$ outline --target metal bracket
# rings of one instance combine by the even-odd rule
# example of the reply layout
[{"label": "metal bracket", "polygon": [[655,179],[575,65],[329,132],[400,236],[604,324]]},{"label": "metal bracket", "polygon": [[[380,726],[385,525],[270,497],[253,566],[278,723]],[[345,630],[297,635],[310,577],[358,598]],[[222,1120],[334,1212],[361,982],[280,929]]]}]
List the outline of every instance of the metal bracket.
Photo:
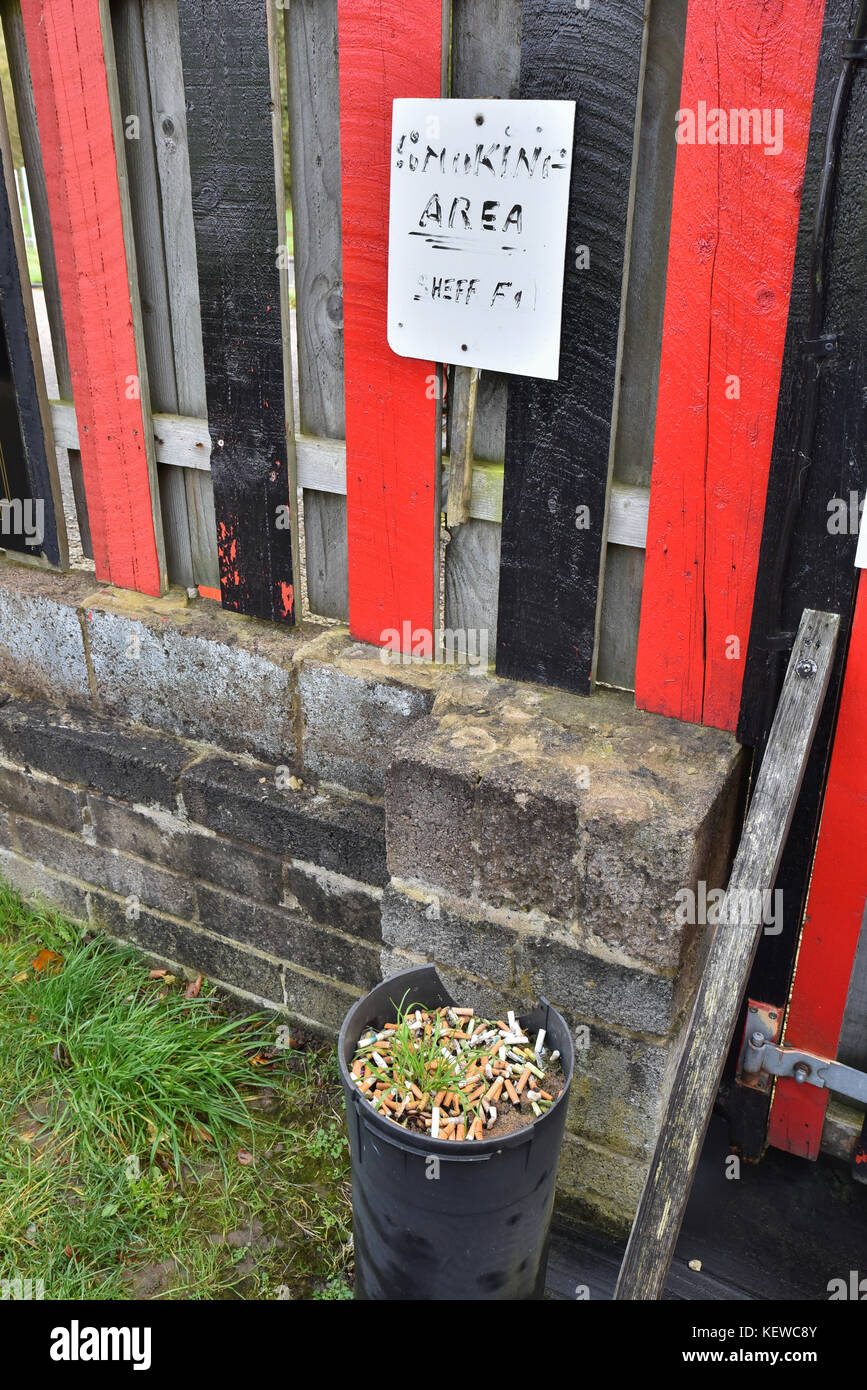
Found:
[{"label": "metal bracket", "polygon": [[867,38],[850,38],[845,39],[843,46],[843,59],[849,61],[867,61]]},{"label": "metal bracket", "polygon": [[805,355],[821,358],[831,355],[837,351],[839,344],[839,335],[835,332],[828,332],[815,339],[805,339],[802,344],[802,348]]},{"label": "metal bracket", "polygon": [[861,1103],[867,1103],[867,1074],[828,1058],[792,1047],[777,1044],[782,1011],[750,1002],[744,1038],[738,1065],[738,1079],[743,1085],[769,1091],[773,1077],[790,1077],[798,1083],[830,1090]]},{"label": "metal bracket", "polygon": [[[783,1010],[776,1006],[749,1000],[745,1032],[737,1069],[737,1080],[742,1085],[769,1093],[772,1086],[772,1077],[762,1071],[761,1066],[752,1067],[744,1063],[751,1037],[756,1038],[760,1035],[765,1041],[774,1043],[778,1040],[782,1024]],[[754,1060],[750,1050],[749,1063]]]}]

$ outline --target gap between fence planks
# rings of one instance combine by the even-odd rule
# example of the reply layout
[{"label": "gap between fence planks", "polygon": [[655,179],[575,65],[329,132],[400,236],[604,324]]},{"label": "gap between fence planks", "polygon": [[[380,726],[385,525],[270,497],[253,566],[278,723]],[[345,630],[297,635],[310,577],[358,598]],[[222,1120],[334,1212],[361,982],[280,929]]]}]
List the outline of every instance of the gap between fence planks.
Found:
[{"label": "gap between fence planks", "polygon": [[[641,708],[730,730],[736,725],[752,608],[777,403],[824,0],[779,0],[772,12],[765,6],[739,8],[726,0],[695,0],[689,5],[680,107],[697,127],[677,149],[646,563],[636,673],[636,701]],[[703,117],[717,108],[728,112],[750,115],[742,109],[766,110],[776,123],[767,136],[780,135],[780,148],[769,154],[763,139],[709,143]]]},{"label": "gap between fence planks", "polygon": [[385,8],[379,0],[338,0],[342,185],[347,518],[350,630],[355,638],[382,645],[388,631],[434,631],[438,625],[438,573],[440,514],[440,394],[436,364],[397,356],[389,348],[386,335],[388,224],[393,99],[401,97],[441,97],[448,52],[447,4],[440,0],[403,0],[402,6]]},{"label": "gap between fence planks", "polygon": [[[804,610],[764,760],[758,778],[687,1031],[685,1041],[619,1277],[615,1299],[652,1300],[662,1296],[746,982],[762,929],[762,903],[753,903],[754,894],[772,890],[829,680],[840,623],[838,615]],[[750,905],[746,921],[739,914],[744,892]]]},{"label": "gap between fence planks", "polygon": [[2,378],[0,388],[2,406],[0,463],[3,499],[41,502],[42,521],[37,511],[31,520],[42,533],[38,546],[27,545],[27,535],[2,536],[4,547],[35,558],[41,554],[53,567],[68,567],[68,553],[60,487],[18,203],[11,149],[3,99],[0,93],[0,159],[3,173],[0,182],[0,310],[2,314]]},{"label": "gap between fence planks", "polygon": [[[864,756],[864,718],[867,707],[867,582],[862,571],[816,851],[793,988],[786,1016],[784,1042],[826,1057],[836,1058],[867,897],[867,768]],[[798,1084],[793,1078],[779,1077],[774,1090],[768,1138],[772,1145],[813,1160],[818,1157],[829,1094],[827,1089]]]},{"label": "gap between fence planks", "polygon": [[43,0],[22,0],[22,10],[53,231],[73,390],[81,431],[81,453],[97,579],[157,596],[167,584],[148,397],[147,373],[140,332],[128,203],[117,160],[117,105],[112,100],[112,71],[105,58],[113,49],[107,0],[69,0],[60,6]]},{"label": "gap between fence planks", "polygon": [[[21,9],[19,0],[2,0],[0,10],[18,127],[32,207],[44,302],[59,393],[71,400],[72,387],[60,301],[60,293],[47,194]],[[66,455],[73,492],[80,545],[84,556],[93,558],[80,453],[77,448]]]}]

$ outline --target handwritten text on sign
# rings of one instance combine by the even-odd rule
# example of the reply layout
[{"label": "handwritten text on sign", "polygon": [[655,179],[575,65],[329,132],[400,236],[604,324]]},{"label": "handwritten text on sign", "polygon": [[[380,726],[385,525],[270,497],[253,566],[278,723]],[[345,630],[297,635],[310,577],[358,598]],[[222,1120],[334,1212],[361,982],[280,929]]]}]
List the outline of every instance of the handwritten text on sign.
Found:
[{"label": "handwritten text on sign", "polygon": [[567,101],[455,100],[397,99],[393,105],[389,239],[388,342],[399,355],[551,379],[558,377],[562,299],[575,103]]}]

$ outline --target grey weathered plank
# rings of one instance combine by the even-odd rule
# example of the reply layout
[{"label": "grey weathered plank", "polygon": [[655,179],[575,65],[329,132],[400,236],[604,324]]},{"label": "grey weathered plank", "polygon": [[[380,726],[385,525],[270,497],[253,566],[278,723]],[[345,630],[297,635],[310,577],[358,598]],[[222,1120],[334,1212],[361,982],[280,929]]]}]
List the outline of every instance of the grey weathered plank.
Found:
[{"label": "grey weathered plank", "polygon": [[[34,218],[34,227],[42,276],[43,290],[59,390],[68,400],[72,397],[71,379],[61,307],[59,287],[44,172],[41,157],[35,107],[29,72],[29,63],[19,0],[2,0],[0,10],[19,130]],[[68,458],[81,546],[84,556],[93,558],[80,452],[69,451]]]},{"label": "grey weathered plank", "polygon": [[[206,418],[207,407],[189,165],[187,150],[185,103],[176,0],[146,0],[142,14],[159,189],[163,249],[173,350],[173,359],[177,404],[164,409],[184,417]],[[184,474],[193,576],[194,583],[213,589],[220,588],[212,484],[208,470]]]},{"label": "grey weathered plank", "polygon": [[465,399],[460,410],[454,413],[451,424],[449,477],[447,509],[447,525],[453,528],[469,521],[470,498],[472,489],[473,455],[480,371],[476,368],[454,367],[452,383],[461,382]]},{"label": "grey weathered plank", "polygon": [[[337,41],[337,0],[296,0],[284,13],[291,158],[300,416],[299,427],[303,435],[339,439],[345,438],[339,112]],[[312,611],[330,617],[348,618],[348,573],[345,498],[326,491],[304,488],[304,514],[308,600]]]},{"label": "grey weathered plank", "polygon": [[762,929],[761,906],[739,916],[740,894],[772,890],[830,676],[840,622],[839,615],[804,610],[768,744],[750,806],[689,1026],[620,1274],[616,1299],[653,1300],[661,1297],[740,1006],[740,1002]]},{"label": "grey weathered plank", "polygon": [[[618,496],[618,487],[614,483],[612,490],[606,561],[606,574],[602,600],[597,667],[597,682],[629,691],[634,690],[637,633],[640,612],[645,556],[642,541],[634,545],[613,542],[612,537],[618,534],[615,503]],[[644,513],[644,535],[646,531],[647,509]]]},{"label": "grey weathered plank", "polygon": [[[179,413],[167,272],[147,60],[142,19],[142,0],[112,0],[111,10],[117,75],[125,137],[123,148],[128,178],[144,338],[152,410],[173,414]],[[184,476],[177,470],[157,464],[169,581],[188,587],[195,583]]]},{"label": "grey weathered plank", "polygon": [[[648,487],[651,477],[655,417],[664,310],[667,259],[676,145],[671,135],[680,101],[687,0],[668,0],[650,6],[644,90],[638,144],[633,220],[625,310],[620,387],[613,457],[613,483]],[[615,519],[610,515],[600,622],[597,681],[633,690],[638,637],[643,561],[617,552],[612,534]]]},{"label": "grey weathered plank", "polygon": [[[511,98],[519,94],[522,6],[519,0],[453,0],[451,94],[459,99],[477,96]],[[448,629],[488,631],[491,635],[491,658],[495,649],[500,538],[500,527],[477,518],[471,502],[469,519],[453,531],[445,553],[445,624]],[[476,399],[470,406],[470,370],[457,368],[450,373],[450,458],[463,453],[469,428],[473,459],[502,465],[505,454],[507,379],[503,374],[482,372],[478,381]],[[450,469],[449,498],[460,470]],[[501,472],[497,522],[502,521]],[[473,472],[474,490],[479,470]]]}]

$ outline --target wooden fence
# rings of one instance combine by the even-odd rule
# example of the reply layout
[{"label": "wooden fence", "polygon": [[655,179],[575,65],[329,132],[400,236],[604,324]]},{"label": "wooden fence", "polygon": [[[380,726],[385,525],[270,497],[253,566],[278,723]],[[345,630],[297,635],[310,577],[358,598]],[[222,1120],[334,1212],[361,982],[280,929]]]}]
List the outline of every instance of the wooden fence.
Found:
[{"label": "wooden fence", "polygon": [[[84,554],[92,555],[98,578],[153,594],[177,583],[241,612],[288,623],[308,612],[348,621],[355,637],[381,643],[385,630],[486,632],[500,673],[590,693],[596,680],[634,690],[642,707],[732,729],[737,725],[748,658],[757,672],[753,610],[768,482],[785,473],[778,400],[787,389],[786,334],[803,307],[801,273],[820,173],[821,123],[831,80],[819,62],[820,44],[848,23],[844,0],[788,0],[735,12],[721,0],[593,0],[588,6],[553,0],[189,0],[0,0],[13,100],[25,160],[57,378],[42,450],[69,474]],[[484,372],[395,357],[385,338],[390,109],[395,96],[576,98],[577,106],[559,381],[549,382]],[[682,113],[714,105],[783,113],[786,133],[778,151],[759,141],[675,140]],[[291,186],[293,257],[284,234],[284,189]],[[749,713],[755,726],[762,692],[750,686]],[[468,506],[457,506],[469,458]],[[61,539],[46,558],[62,562]],[[294,315],[286,278],[294,270]]]}]

